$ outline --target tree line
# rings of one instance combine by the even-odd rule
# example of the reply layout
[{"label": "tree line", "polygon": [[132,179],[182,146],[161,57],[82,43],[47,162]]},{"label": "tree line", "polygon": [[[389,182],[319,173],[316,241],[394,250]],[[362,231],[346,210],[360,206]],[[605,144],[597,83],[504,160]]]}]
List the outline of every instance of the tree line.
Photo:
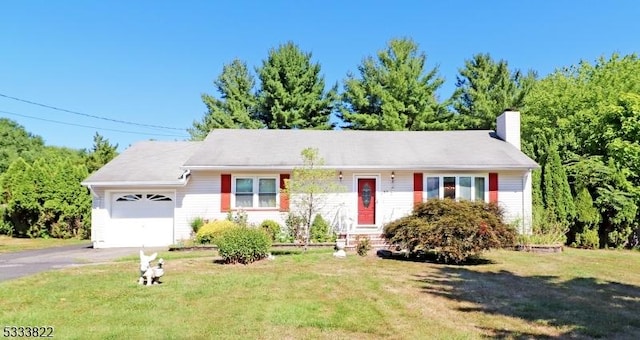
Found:
[{"label": "tree line", "polygon": [[0,234],[22,237],[90,238],[91,198],[89,191],[80,184],[92,172],[98,169],[116,156],[117,145],[111,145],[107,139],[97,133],[94,137],[94,146],[89,150],[79,150],[60,147],[46,146],[41,137],[30,134],[22,126],[11,120],[0,117]]},{"label": "tree line", "polygon": [[456,78],[456,89],[450,98],[439,99],[436,92],[444,83],[436,67],[426,67],[427,56],[412,39],[394,39],[374,55],[365,57],[355,72],[348,73],[339,88],[337,83],[327,88],[319,63],[312,60],[312,54],[301,50],[294,42],[288,42],[270,50],[266,58],[253,71],[243,60],[236,59],[225,65],[214,83],[217,95],[203,94],[201,98],[208,109],[201,121],[195,121],[189,131],[193,140],[202,139],[214,128],[322,129],[407,130],[494,129],[496,117],[506,108],[517,109],[522,113],[522,146],[524,152],[539,163],[542,168],[533,172],[534,229],[541,233],[559,230],[566,234],[567,242],[581,246],[617,247],[638,245],[640,189],[640,62],[636,55],[602,57],[593,63],[582,61],[576,65],[561,67],[541,79],[535,71],[510,69],[507,60],[495,60],[488,54],[477,54],[465,61]]},{"label": "tree line", "polygon": [[[216,93],[201,95],[208,111],[187,130],[193,140],[201,140],[214,128],[281,129],[435,130],[472,129],[494,129],[496,116],[507,108],[518,109],[522,115],[522,150],[542,166],[533,175],[534,228],[542,232],[559,228],[566,233],[568,242],[581,246],[619,247],[637,245],[640,195],[640,61],[636,55],[613,55],[560,68],[545,77],[538,77],[534,71],[523,71],[510,68],[506,60],[495,60],[488,54],[477,54],[465,61],[456,78],[456,88],[451,97],[442,99],[436,94],[444,82],[436,67],[428,67],[426,55],[412,39],[394,39],[375,54],[365,57],[354,72],[348,73],[341,84],[326,85],[318,62],[291,41],[270,50],[261,64],[252,69],[242,60],[236,59],[223,66],[221,72],[213,82]],[[12,120],[0,119],[0,233],[12,233],[23,236],[87,237],[89,232],[90,193],[79,182],[115,156],[117,148],[97,133],[91,150],[78,150],[45,146],[41,138],[30,134]]]}]

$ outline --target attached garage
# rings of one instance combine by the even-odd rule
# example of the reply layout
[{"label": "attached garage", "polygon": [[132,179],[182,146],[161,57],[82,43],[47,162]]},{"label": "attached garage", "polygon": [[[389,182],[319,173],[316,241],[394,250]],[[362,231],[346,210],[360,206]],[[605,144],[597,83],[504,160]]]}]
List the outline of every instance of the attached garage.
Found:
[{"label": "attached garage", "polygon": [[109,222],[103,232],[102,238],[105,246],[112,247],[143,247],[166,246],[173,243],[174,233],[174,219],[175,201],[174,194],[169,192],[112,192],[110,202],[110,217]]},{"label": "attached garage", "polygon": [[186,186],[190,177],[190,171],[183,169],[182,165],[200,145],[200,142],[176,142],[146,141],[134,144],[120,155],[92,174],[83,183],[92,193],[91,239],[95,248],[124,247],[164,247],[175,243],[185,235],[185,230],[179,232],[175,226],[175,211],[181,207],[175,194]]}]

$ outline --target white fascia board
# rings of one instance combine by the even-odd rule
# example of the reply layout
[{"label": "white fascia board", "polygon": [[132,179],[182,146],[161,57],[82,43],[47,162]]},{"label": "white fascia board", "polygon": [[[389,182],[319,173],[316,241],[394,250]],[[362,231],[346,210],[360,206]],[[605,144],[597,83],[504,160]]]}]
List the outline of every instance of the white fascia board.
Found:
[{"label": "white fascia board", "polygon": [[121,187],[125,186],[148,187],[178,187],[185,186],[189,180],[187,179],[183,181],[120,181],[98,182],[81,182],[81,185],[91,187]]},{"label": "white fascia board", "polygon": [[[427,166],[421,165],[404,165],[400,166],[386,165],[377,166],[369,165],[330,165],[318,166],[317,168],[325,169],[348,170],[360,171],[367,170],[373,171],[380,170],[413,170],[417,171],[450,170],[477,170],[490,171],[513,170],[527,170],[540,168],[537,164],[535,166],[521,165],[458,165],[454,166],[450,165],[431,165]],[[182,169],[195,170],[239,171],[258,171],[262,170],[277,171],[289,171],[302,166],[302,164],[294,166],[183,166]]]}]

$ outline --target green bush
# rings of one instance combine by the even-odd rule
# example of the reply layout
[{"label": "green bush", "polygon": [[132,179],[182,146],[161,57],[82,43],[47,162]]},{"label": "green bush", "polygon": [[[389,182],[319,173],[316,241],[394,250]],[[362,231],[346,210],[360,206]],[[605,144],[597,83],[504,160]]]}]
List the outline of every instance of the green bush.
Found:
[{"label": "green bush", "polygon": [[229,263],[233,264],[238,263],[247,264],[267,257],[271,242],[268,235],[261,230],[252,228],[240,227],[229,229],[220,234],[216,240],[218,247],[219,255],[223,258],[225,263]]},{"label": "green bush", "polygon": [[196,235],[196,243],[203,244],[209,244],[216,243],[216,238],[223,232],[229,229],[238,228],[238,225],[231,221],[225,220],[217,220],[208,223],[202,226],[199,230]]},{"label": "green bush", "polygon": [[285,219],[285,223],[287,230],[288,238],[294,241],[298,241],[305,242],[304,221],[305,221],[303,217],[293,213],[289,213]]},{"label": "green bush", "polygon": [[200,229],[205,223],[204,219],[201,217],[196,217],[191,221],[190,225],[194,234],[197,234]]},{"label": "green bush", "polygon": [[272,241],[275,241],[278,236],[281,232],[281,227],[279,223],[273,220],[265,220],[260,224],[260,228],[265,232],[266,232]]},{"label": "green bush", "polygon": [[331,228],[329,223],[319,214],[317,214],[314,219],[310,231],[310,238],[312,242],[329,242],[336,237],[330,232]]},{"label": "green bush", "polygon": [[4,235],[13,236],[14,230],[9,220],[9,217],[5,214],[5,210],[6,210],[1,204],[0,207],[0,235]]},{"label": "green bush", "polygon": [[515,245],[516,233],[515,228],[503,223],[503,213],[497,205],[492,203],[465,201],[458,202],[450,199],[443,200],[431,200],[416,206],[412,214],[408,216],[385,225],[383,233],[388,242],[411,252],[431,250],[435,252],[439,260],[446,263],[450,262],[459,263],[488,249]]},{"label": "green bush", "polygon": [[365,235],[358,235],[356,238],[356,251],[358,255],[362,256],[366,256],[371,249],[371,243],[369,237]]},{"label": "green bush", "polygon": [[575,242],[573,246],[590,249],[595,249],[599,248],[599,244],[600,242],[597,228],[590,228],[576,234],[576,238]]}]

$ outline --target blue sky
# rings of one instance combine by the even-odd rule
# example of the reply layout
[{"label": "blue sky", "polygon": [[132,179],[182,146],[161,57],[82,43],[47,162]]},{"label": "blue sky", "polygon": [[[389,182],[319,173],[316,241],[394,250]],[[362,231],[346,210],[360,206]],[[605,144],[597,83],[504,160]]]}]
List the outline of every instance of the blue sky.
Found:
[{"label": "blue sky", "polygon": [[[243,59],[252,68],[261,64],[270,49],[288,41],[296,42],[304,51],[312,52],[314,61],[320,62],[327,84],[341,82],[348,72],[355,72],[362,59],[384,48],[391,38],[412,37],[427,55],[427,68],[439,66],[439,74],[447,80],[438,93],[443,100],[453,93],[458,69],[476,53],[490,53],[494,59],[506,59],[511,68],[533,69],[543,76],[557,68],[575,64],[582,60],[592,61],[603,55],[638,53],[640,48],[640,2],[634,1],[362,1],[163,1],[4,0],[0,17],[0,94],[110,119],[177,128],[182,130],[154,129],[80,116],[0,97],[0,116],[15,120],[30,132],[43,137],[47,144],[77,148],[90,148],[96,130],[121,149],[137,141],[146,139],[177,140],[189,138],[185,130],[206,113],[200,98],[201,93],[214,94],[213,80],[220,74],[223,65],[235,58]],[[23,116],[131,132],[127,133],[53,123]]]}]

